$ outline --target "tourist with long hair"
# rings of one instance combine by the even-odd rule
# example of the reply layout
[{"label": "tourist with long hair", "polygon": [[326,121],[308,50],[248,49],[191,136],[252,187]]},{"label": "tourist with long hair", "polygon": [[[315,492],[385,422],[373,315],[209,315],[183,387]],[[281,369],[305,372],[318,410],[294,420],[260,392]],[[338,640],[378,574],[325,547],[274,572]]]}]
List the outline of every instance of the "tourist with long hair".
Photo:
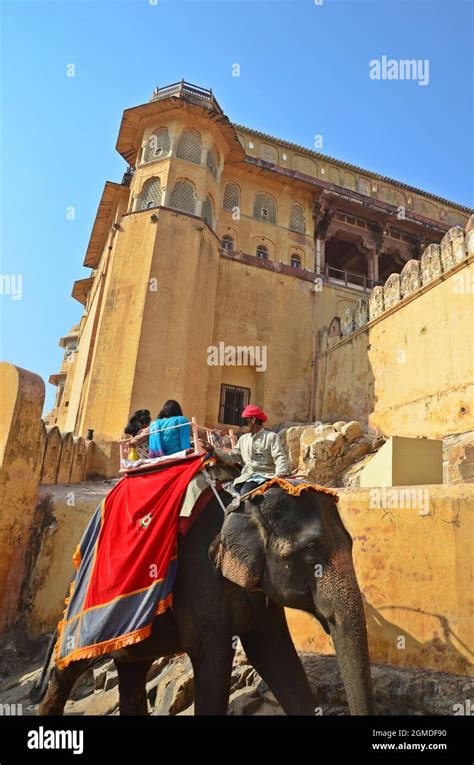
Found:
[{"label": "tourist with long hair", "polygon": [[[184,416],[180,404],[174,400],[167,400],[158,414],[156,419],[152,421],[148,427],[140,431],[140,436],[148,434],[149,458],[153,458],[170,455],[191,448],[191,429],[189,419]],[[137,442],[132,437],[131,443],[132,445]]]}]

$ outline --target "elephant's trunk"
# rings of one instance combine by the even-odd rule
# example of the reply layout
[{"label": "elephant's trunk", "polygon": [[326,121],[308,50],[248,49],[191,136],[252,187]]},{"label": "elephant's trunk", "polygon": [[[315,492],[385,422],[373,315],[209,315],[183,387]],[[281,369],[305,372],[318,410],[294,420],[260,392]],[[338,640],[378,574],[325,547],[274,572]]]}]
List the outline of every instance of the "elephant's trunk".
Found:
[{"label": "elephant's trunk", "polygon": [[349,550],[341,549],[332,555],[331,560],[324,568],[322,577],[318,582],[316,597],[316,605],[320,613],[327,619],[350,709],[351,715],[366,715],[373,714],[373,701],[365,617],[362,599]]}]

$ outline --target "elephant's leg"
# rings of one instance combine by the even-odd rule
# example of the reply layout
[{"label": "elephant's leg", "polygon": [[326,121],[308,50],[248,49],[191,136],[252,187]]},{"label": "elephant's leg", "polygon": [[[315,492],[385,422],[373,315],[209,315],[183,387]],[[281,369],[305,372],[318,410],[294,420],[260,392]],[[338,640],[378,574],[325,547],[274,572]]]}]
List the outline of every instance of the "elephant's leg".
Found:
[{"label": "elephant's leg", "polygon": [[138,661],[120,661],[115,658],[115,662],[118,672],[120,704],[120,716],[141,715],[148,715],[148,709],[146,691],[146,677],[150,668],[153,663],[153,659],[149,659]]},{"label": "elephant's leg", "polygon": [[79,676],[90,666],[90,660],[85,659],[71,662],[65,669],[59,670],[55,665],[52,669],[46,693],[42,701],[38,707],[38,715],[43,715],[47,716],[56,715],[62,715],[67,701],[74,685]]},{"label": "elephant's leg", "polygon": [[200,645],[198,650],[187,650],[193,666],[194,678],[194,715],[226,715],[227,711],[230,692],[232,665],[234,650],[232,646],[232,635],[223,638],[217,638],[211,643],[210,639]]},{"label": "elephant's leg", "polygon": [[257,671],[268,686],[287,715],[314,715],[314,697],[301,662],[295,649],[289,632],[283,608],[274,604],[270,603],[266,610],[264,615],[259,615],[259,626],[241,635],[241,641],[248,660]]}]

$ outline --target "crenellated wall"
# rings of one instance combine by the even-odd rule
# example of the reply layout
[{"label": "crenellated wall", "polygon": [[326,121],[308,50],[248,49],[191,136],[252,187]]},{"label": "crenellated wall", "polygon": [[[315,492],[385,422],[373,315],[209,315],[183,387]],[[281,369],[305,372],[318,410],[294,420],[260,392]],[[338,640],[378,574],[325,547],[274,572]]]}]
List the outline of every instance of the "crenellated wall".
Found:
[{"label": "crenellated wall", "polygon": [[[119,464],[119,445],[113,442],[107,442],[87,441],[81,437],[74,437],[72,433],[62,433],[56,425],[48,429],[38,415],[35,425],[39,431],[38,439],[35,444],[35,452],[34,457],[38,464],[38,476],[40,485],[57,484],[76,484],[86,480],[97,478],[109,478],[118,474]],[[17,434],[15,440],[19,439]]]},{"label": "crenellated wall", "polygon": [[357,306],[348,308],[330,323],[331,333],[326,326],[318,334],[319,347],[316,360],[316,416],[318,420],[358,420],[373,431],[388,435],[440,438],[450,434],[467,432],[474,429],[474,392],[472,368],[474,332],[472,317],[472,303],[474,292],[474,216],[464,230],[458,227],[449,230],[439,245],[431,244],[422,255],[420,262],[413,260],[407,262],[401,274],[391,274],[383,286],[375,287],[369,297],[359,299]]},{"label": "crenellated wall", "polygon": [[108,478],[118,474],[119,464],[119,445],[114,442],[87,441],[80,437],[75,437],[70,433],[61,433],[57,426],[48,429],[43,426],[44,434],[44,447],[42,453],[40,484],[76,484],[86,480],[97,478]]}]

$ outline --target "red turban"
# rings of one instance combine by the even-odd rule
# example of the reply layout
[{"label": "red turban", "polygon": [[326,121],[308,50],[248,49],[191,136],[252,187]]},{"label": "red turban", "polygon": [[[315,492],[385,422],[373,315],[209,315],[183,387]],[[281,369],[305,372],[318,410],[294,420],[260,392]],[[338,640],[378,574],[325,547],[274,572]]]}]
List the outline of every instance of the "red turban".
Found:
[{"label": "red turban", "polygon": [[254,417],[264,422],[268,420],[268,418],[264,411],[258,407],[254,405],[247,405],[241,414],[242,418],[250,418]]}]

